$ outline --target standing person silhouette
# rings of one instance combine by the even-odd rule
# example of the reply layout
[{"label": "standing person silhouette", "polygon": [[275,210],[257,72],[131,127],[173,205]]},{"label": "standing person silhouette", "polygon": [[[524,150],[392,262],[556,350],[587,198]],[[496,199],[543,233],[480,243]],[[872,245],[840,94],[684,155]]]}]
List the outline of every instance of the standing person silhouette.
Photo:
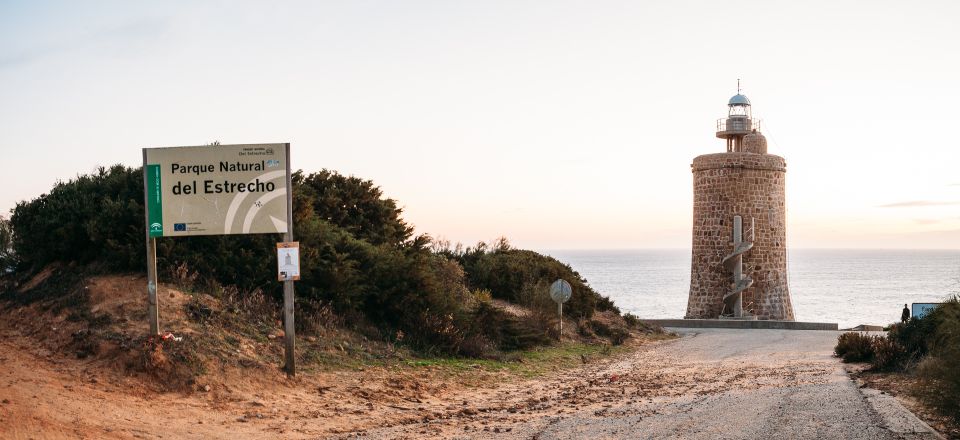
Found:
[{"label": "standing person silhouette", "polygon": [[905,323],[910,319],[911,315],[910,311],[906,303],[905,305],[904,303],[904,307],[902,311],[901,318],[901,323]]}]

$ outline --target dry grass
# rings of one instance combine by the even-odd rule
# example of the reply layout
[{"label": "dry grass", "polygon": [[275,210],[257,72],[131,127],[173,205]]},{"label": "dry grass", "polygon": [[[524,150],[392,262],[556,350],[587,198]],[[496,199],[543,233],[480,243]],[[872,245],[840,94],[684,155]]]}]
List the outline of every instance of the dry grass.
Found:
[{"label": "dry grass", "polygon": [[948,416],[924,399],[918,398],[918,391],[922,386],[922,380],[915,375],[901,372],[886,372],[862,371],[852,375],[867,387],[883,391],[892,396],[912,412],[943,435],[949,438],[960,438],[960,423]]},{"label": "dry grass", "polygon": [[[209,294],[162,286],[158,291],[162,337],[147,337],[144,278],[140,275],[81,276],[68,267],[52,267],[30,283],[33,288],[17,294],[13,301],[5,298],[4,320],[64,358],[82,358],[117,369],[122,373],[151,379],[152,387],[159,391],[184,391],[204,389],[204,385],[227,383],[231,372],[242,371],[283,381],[283,334],[279,302],[260,291],[242,292],[234,288],[219,288]],[[576,366],[585,358],[606,356],[621,351],[610,347],[632,338],[642,340],[657,332],[633,328],[614,312],[601,312],[582,325],[590,331],[578,336],[578,326],[572,321],[565,326],[564,344],[556,344],[556,334],[543,333],[542,327],[556,328],[556,317],[493,300],[491,311],[499,321],[489,323],[509,330],[499,337],[513,338],[516,348],[504,351],[497,350],[493,342],[480,339],[464,341],[477,356],[424,356],[407,347],[404,334],[382,335],[360,317],[340,317],[327,303],[298,300],[297,317],[298,338],[296,355],[299,371],[308,374],[375,368],[426,369],[442,375],[468,375],[480,372],[530,377],[552,369]]]}]

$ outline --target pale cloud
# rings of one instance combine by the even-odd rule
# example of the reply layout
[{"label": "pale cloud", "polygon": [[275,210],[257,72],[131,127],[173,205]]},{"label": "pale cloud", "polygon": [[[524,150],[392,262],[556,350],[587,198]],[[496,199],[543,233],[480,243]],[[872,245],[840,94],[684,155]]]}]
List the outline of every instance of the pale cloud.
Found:
[{"label": "pale cloud", "polygon": [[940,223],[940,220],[936,219],[915,219],[915,223],[922,225],[928,225]]},{"label": "pale cloud", "polygon": [[960,205],[960,202],[956,201],[907,201],[903,202],[899,202],[877,206],[883,208],[891,208],[914,207],[942,206],[947,206]]},{"label": "pale cloud", "polygon": [[147,17],[145,18],[131,19],[115,25],[104,27],[95,31],[65,36],[59,41],[43,45],[23,48],[6,53],[0,52],[0,69],[12,68],[93,45],[101,45],[107,42],[124,41],[128,42],[157,37],[166,32],[170,25],[169,19],[162,17]]}]

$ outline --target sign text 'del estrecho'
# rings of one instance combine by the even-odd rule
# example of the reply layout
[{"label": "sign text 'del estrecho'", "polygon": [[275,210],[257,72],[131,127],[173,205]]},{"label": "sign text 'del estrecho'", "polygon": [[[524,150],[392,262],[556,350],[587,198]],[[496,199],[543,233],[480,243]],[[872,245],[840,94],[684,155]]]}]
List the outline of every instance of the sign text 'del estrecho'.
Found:
[{"label": "sign text 'del estrecho'", "polygon": [[151,237],[169,236],[218,235],[260,233],[287,233],[286,214],[287,202],[288,144],[251,144],[187,147],[153,148],[145,149],[145,167],[147,187],[148,229]]}]

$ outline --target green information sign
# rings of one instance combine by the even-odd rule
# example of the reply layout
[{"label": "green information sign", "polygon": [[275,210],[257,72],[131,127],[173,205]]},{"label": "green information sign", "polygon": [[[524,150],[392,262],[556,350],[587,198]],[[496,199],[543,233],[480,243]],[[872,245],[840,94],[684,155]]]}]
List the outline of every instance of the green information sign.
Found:
[{"label": "green information sign", "polygon": [[147,148],[144,153],[148,218],[147,228],[150,237],[175,237],[179,236],[284,233],[288,232],[287,215],[288,191],[288,144],[242,144],[189,147]]},{"label": "green information sign", "polygon": [[149,216],[148,221],[148,229],[150,237],[163,237],[162,193],[160,164],[151,164],[146,166],[147,180],[147,204]]}]

